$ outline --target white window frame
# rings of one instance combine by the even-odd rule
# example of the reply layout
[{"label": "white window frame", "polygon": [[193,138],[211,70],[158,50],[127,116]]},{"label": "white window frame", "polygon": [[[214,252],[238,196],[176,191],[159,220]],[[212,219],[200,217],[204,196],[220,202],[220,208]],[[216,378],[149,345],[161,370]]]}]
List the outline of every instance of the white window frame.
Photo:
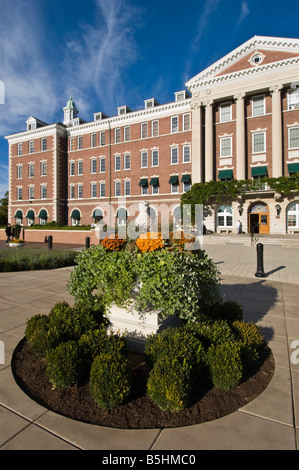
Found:
[{"label": "white window frame", "polygon": [[30,185],[29,187],[28,185],[28,196],[29,200],[33,200],[34,198],[34,185]]},{"label": "white window frame", "polygon": [[92,133],[91,136],[91,147],[96,147],[96,141],[97,135],[96,133]]},{"label": "white window frame", "polygon": [[[266,133],[265,131],[261,131],[259,132],[254,132],[252,135],[252,152],[253,154],[264,153],[266,152]],[[256,145],[255,141],[255,137],[258,135],[263,135],[264,137],[264,143],[263,141],[264,147],[263,145],[263,150],[255,150],[255,145]]]},{"label": "white window frame", "polygon": [[[229,137],[224,137],[220,138],[220,157],[231,157],[232,155],[232,137],[231,137],[227,136]],[[226,143],[227,145],[227,146],[225,145]]]},{"label": "white window frame", "polygon": [[83,149],[83,138],[82,136],[78,136],[77,139],[77,149],[79,150]]},{"label": "white window frame", "polygon": [[22,186],[18,186],[17,189],[17,200],[22,200],[23,198],[23,188]]},{"label": "white window frame", "polygon": [[[175,147],[171,147],[171,165],[175,165],[179,163],[179,147],[177,146],[173,146]],[[173,160],[177,159],[176,160],[176,161]],[[176,156],[175,154],[176,152]]]},{"label": "white window frame", "polygon": [[41,187],[41,199],[47,199],[47,186],[46,184],[42,184]]},{"label": "white window frame", "polygon": [[74,151],[75,149],[75,139],[76,138],[72,137],[70,139],[70,151]]},{"label": "white window frame", "polygon": [[187,113],[183,114],[183,131],[187,131],[191,130],[191,113]]},{"label": "white window frame", "polygon": [[77,198],[79,199],[83,199],[83,185],[82,183],[78,183],[77,186]]},{"label": "white window frame", "polygon": [[[231,211],[231,212],[227,210],[227,207],[231,207],[228,205],[223,205],[219,207],[216,212],[216,217],[217,227],[226,228],[233,228],[234,226],[234,222],[233,211]],[[219,216],[223,217],[224,224],[222,225],[219,224]],[[227,221],[229,217],[233,220],[232,221],[231,225],[227,224]],[[223,207],[224,207],[224,211],[219,212],[219,210]]]},{"label": "white window frame", "polygon": [[104,182],[100,182],[99,185],[99,197],[101,198],[105,198],[106,196],[106,183]]},{"label": "white window frame", "polygon": [[[100,157],[100,165],[99,172],[101,173],[105,173],[106,170],[105,157]],[[103,168],[104,166],[104,170]]]},{"label": "white window frame", "polygon": [[114,171],[121,171],[121,156],[122,155],[118,154],[114,156]]},{"label": "white window frame", "polygon": [[130,170],[131,168],[131,157],[130,153],[125,153],[124,156],[124,170]]},{"label": "white window frame", "polygon": [[115,128],[114,133],[114,142],[116,143],[120,143],[121,141],[121,129],[119,128]]},{"label": "white window frame", "polygon": [[179,118],[176,114],[176,116],[171,116],[171,133],[175,133],[179,132]]},{"label": "white window frame", "polygon": [[152,185],[152,194],[154,195],[159,194],[159,185]]},{"label": "white window frame", "polygon": [[[260,116],[265,115],[265,95],[257,95],[252,97],[252,117],[256,117]],[[263,102],[263,106],[261,106],[261,108],[263,107],[263,111],[259,113],[256,111],[255,104],[258,100],[262,100]]]},{"label": "white window frame", "polygon": [[191,145],[189,144],[185,145],[183,145],[183,163],[190,163],[191,161]]},{"label": "white window frame", "polygon": [[47,137],[43,137],[42,139],[41,137],[41,151],[46,151],[47,149]]},{"label": "white window frame", "polygon": [[171,183],[171,194],[175,194],[179,193],[179,182],[177,183]]},{"label": "white window frame", "polygon": [[83,160],[77,160],[77,174],[79,175],[83,175]]},{"label": "white window frame", "polygon": [[97,183],[95,182],[91,182],[91,198],[97,198]]},{"label": "white window frame", "polygon": [[23,152],[23,145],[22,143],[18,143],[18,156],[22,156]]},{"label": "white window frame", "polygon": [[124,196],[130,196],[131,194],[131,180],[124,180]]},{"label": "white window frame", "polygon": [[101,131],[100,134],[100,146],[104,146],[105,144],[105,131]]},{"label": "white window frame", "polygon": [[97,173],[97,158],[91,158],[91,174],[93,174]]},{"label": "white window frame", "polygon": [[220,122],[223,123],[232,121],[232,104],[231,102],[228,102],[220,104]]},{"label": "white window frame", "polygon": [[141,139],[145,139],[148,138],[148,122],[142,122],[141,125]]},{"label": "white window frame", "polygon": [[144,186],[141,186],[141,195],[148,195],[148,185]]},{"label": "white window frame", "polygon": [[[299,203],[298,201],[294,201],[288,206],[287,211],[287,228],[294,229],[299,228]],[[290,225],[289,222],[289,216],[291,216],[295,217],[295,225]],[[294,203],[295,205],[295,209],[290,209],[290,208]]]},{"label": "white window frame", "polygon": [[[140,163],[140,167],[143,168],[147,168],[148,166],[148,152],[146,151],[141,151],[140,159],[141,157]],[[146,163],[144,166],[144,158],[146,158]]]},{"label": "white window frame", "polygon": [[69,189],[69,195],[70,199],[75,199],[75,184],[70,184]]},{"label": "white window frame", "polygon": [[152,137],[158,137],[159,135],[159,120],[153,120],[151,123],[151,133]]},{"label": "white window frame", "polygon": [[151,154],[151,166],[154,167],[158,167],[159,165],[159,150],[157,149],[152,149]]},{"label": "white window frame", "polygon": [[30,154],[34,153],[34,140],[30,140],[32,141],[29,141],[29,152]]},{"label": "white window frame", "polygon": [[22,179],[23,177],[23,164],[19,164],[18,166],[17,164],[17,179]]},{"label": "white window frame", "polygon": [[69,164],[69,175],[71,176],[75,176],[75,161],[70,161]]},{"label": "white window frame", "polygon": [[131,130],[130,126],[125,126],[124,129],[124,141],[126,142],[131,140]]},{"label": "white window frame", "polygon": [[28,164],[28,176],[29,178],[33,178],[35,175],[35,171],[34,164],[35,163],[31,162],[29,163]]},{"label": "white window frame", "polygon": [[41,170],[41,176],[47,176],[47,160],[43,160],[42,162],[41,160],[41,167],[40,172]]},{"label": "white window frame", "polygon": [[187,182],[183,182],[183,191],[184,193],[189,191],[191,188],[191,182],[185,183]]},{"label": "white window frame", "polygon": [[297,146],[292,146],[291,144],[292,140],[291,136],[291,132],[296,130],[298,133],[298,137],[296,139],[299,141],[299,128],[298,126],[294,127],[296,126],[292,127],[291,126],[288,130],[288,148],[291,149],[295,149],[299,148],[299,142]]},{"label": "white window frame", "polygon": [[115,183],[114,186],[114,193],[115,197],[120,197],[121,195],[121,182],[122,181],[118,180],[113,183]]}]

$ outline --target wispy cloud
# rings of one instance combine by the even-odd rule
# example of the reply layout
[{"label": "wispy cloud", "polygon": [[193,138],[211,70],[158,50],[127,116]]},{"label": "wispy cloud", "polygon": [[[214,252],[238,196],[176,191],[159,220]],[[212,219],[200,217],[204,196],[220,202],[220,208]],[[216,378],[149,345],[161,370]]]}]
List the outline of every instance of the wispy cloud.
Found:
[{"label": "wispy cloud", "polygon": [[247,2],[242,0],[241,9],[240,15],[237,22],[237,26],[241,26],[240,25],[246,17],[250,14],[250,10]]},{"label": "wispy cloud", "polygon": [[71,81],[70,92],[78,96],[78,104],[85,110],[94,103],[88,103],[84,97],[84,91],[93,91],[96,99],[105,108],[123,104],[125,89],[122,77],[123,72],[138,59],[138,49],[134,37],[140,15],[140,11],[136,8],[126,5],[124,0],[96,0],[98,15],[94,25],[83,25],[77,36],[67,42],[65,66],[66,71],[76,69],[76,79]]},{"label": "wispy cloud", "polygon": [[5,104],[1,105],[0,124],[0,135],[12,130],[17,131],[21,120],[24,116],[36,113],[40,114],[42,109],[52,113],[56,104],[55,88],[50,65],[43,49],[45,35],[42,29],[35,2],[31,4],[25,0],[21,1],[17,0],[12,8],[10,0],[1,0],[0,33],[0,79],[4,82],[5,92]]}]

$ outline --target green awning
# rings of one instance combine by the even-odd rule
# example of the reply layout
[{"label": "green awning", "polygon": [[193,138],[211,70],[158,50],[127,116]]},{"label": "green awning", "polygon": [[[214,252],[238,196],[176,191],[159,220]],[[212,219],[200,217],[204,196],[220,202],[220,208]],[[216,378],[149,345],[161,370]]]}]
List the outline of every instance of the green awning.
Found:
[{"label": "green awning", "polygon": [[252,167],[251,171],[251,175],[252,177],[257,176],[262,176],[260,177],[266,176],[268,175],[267,171],[267,167],[265,166],[258,166],[256,167]]},{"label": "green awning", "polygon": [[153,177],[152,179],[151,177],[150,185],[155,186],[159,184],[159,178],[157,177]]},{"label": "green awning", "polygon": [[103,213],[101,209],[95,209],[93,212],[92,217],[95,218],[103,217]]},{"label": "green awning", "polygon": [[47,211],[45,209],[41,209],[43,210],[40,210],[38,217],[39,218],[43,220],[46,220],[48,216]]},{"label": "green awning", "polygon": [[29,210],[27,213],[26,218],[30,219],[34,219],[35,217],[34,211],[33,210]]},{"label": "green awning", "polygon": [[233,170],[231,169],[227,169],[229,170],[219,170],[218,177],[219,180],[224,179],[233,179]]},{"label": "green awning", "polygon": [[288,170],[289,174],[291,174],[299,172],[299,163],[291,163],[293,164],[288,164]]},{"label": "green awning", "polygon": [[189,174],[184,174],[183,176],[182,174],[181,182],[184,183],[191,183],[191,175]]},{"label": "green awning", "polygon": [[143,187],[148,186],[148,179],[146,178],[142,179],[141,179],[139,183],[139,186]]},{"label": "green awning", "polygon": [[80,214],[79,210],[76,209],[72,211],[71,218],[75,220],[80,220]]},{"label": "green awning", "polygon": [[22,219],[23,217],[23,212],[20,210],[18,210],[15,214],[14,218]]},{"label": "green awning", "polygon": [[177,175],[173,176],[171,176],[169,180],[169,184],[177,184],[179,183],[179,179]]}]

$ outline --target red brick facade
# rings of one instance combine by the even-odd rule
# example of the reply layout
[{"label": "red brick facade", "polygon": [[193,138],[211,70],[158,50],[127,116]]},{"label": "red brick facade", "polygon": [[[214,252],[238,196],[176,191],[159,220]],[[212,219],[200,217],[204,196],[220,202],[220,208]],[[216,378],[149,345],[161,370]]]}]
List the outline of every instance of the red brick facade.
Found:
[{"label": "red brick facade", "polygon": [[[244,179],[253,177],[263,170],[268,177],[289,175],[291,167],[299,166],[299,91],[295,88],[299,75],[299,41],[273,38],[255,37],[186,83],[188,92],[177,92],[172,103],[159,105],[154,99],[145,101],[144,109],[132,111],[126,107],[120,107],[116,116],[108,117],[101,113],[95,113],[93,121],[85,122],[80,119],[72,98],[64,109],[63,124],[48,125],[33,118],[27,120],[27,131],[8,136],[10,176],[9,199],[9,219],[12,223],[21,219],[24,226],[45,221],[55,221],[65,224],[91,225],[99,214],[109,217],[107,223],[114,226],[118,207],[126,208],[129,220],[134,216],[139,202],[147,200],[161,221],[162,215],[157,213],[163,205],[170,207],[170,216],[179,204],[181,195],[193,183],[225,178]],[[274,194],[269,193],[258,196],[270,210],[268,220],[269,231],[287,231],[287,205],[285,205],[284,224],[278,223],[270,213]],[[256,199],[250,198],[243,216],[243,226],[247,232],[250,228],[250,209]],[[213,231],[218,231],[217,207],[207,223]],[[239,215],[233,207],[232,225]],[[299,214],[295,224],[299,228]]]}]

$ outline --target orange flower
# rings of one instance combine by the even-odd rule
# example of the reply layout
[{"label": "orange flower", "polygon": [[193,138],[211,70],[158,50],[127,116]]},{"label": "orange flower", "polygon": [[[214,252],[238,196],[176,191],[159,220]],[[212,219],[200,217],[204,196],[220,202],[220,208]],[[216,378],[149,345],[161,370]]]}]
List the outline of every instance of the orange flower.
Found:
[{"label": "orange flower", "polygon": [[164,247],[164,241],[160,232],[148,232],[145,234],[141,234],[139,238],[136,240],[136,244],[139,250],[144,253],[147,252],[156,251],[154,250],[160,249]]},{"label": "orange flower", "polygon": [[117,234],[115,235],[111,235],[106,237],[101,243],[104,248],[108,251],[118,251],[123,248],[124,244],[125,246],[126,240],[124,239],[119,239]]}]

